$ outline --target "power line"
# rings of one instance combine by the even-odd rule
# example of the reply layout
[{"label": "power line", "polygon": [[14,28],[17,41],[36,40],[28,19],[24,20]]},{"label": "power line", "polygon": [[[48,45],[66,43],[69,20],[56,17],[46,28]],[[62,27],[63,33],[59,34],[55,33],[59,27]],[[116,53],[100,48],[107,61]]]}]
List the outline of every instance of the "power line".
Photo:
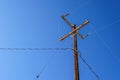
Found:
[{"label": "power line", "polygon": [[16,50],[15,51],[19,50],[26,51],[24,50],[34,51],[47,50],[67,50],[72,48],[0,48],[0,50],[1,50],[5,51],[3,50],[7,51],[6,50],[10,51],[14,50],[12,51]]},{"label": "power line", "polygon": [[[110,46],[107,44],[107,42],[102,38],[102,36],[99,34],[100,31],[98,31],[95,28],[94,29],[91,27],[92,30],[93,30],[93,33],[92,34],[94,34],[95,33],[98,38],[103,44],[106,47],[109,53],[109,55],[111,55],[111,57],[112,57],[120,63],[120,60],[119,57],[113,54],[113,52]],[[104,29],[107,29],[108,27],[110,28],[109,26],[112,26],[112,25],[117,23],[120,22],[120,19],[113,22],[113,23],[109,24],[110,25],[103,29],[104,30]],[[93,26],[93,25],[92,25]],[[102,31],[102,30],[101,31]]]},{"label": "power line", "polygon": [[51,59],[46,62],[46,63],[37,75],[36,78],[36,80],[37,80],[41,77],[40,76],[46,68],[48,64],[52,61],[53,58],[50,58],[56,55],[55,52],[52,56],[51,55],[49,59]]},{"label": "power line", "polygon": [[107,26],[103,26],[103,28],[99,29],[100,30],[96,32],[96,31],[91,28],[93,27],[89,27],[93,30],[91,34],[96,34],[101,32],[107,29],[113,28],[112,27],[112,26],[120,22],[120,17],[117,21],[116,19],[115,21],[111,23],[106,25]]},{"label": "power line", "polygon": [[[38,50],[36,51],[43,50],[72,50],[78,52],[79,56],[86,65],[87,67],[88,65],[88,67],[93,74],[95,75],[98,80],[100,80],[99,76],[98,76],[96,72],[95,74],[95,72],[92,68],[81,55],[81,52],[77,50],[75,50],[71,48],[0,48],[0,50],[5,50],[6,52],[6,50],[10,51],[8,50],[12,51],[16,50],[14,51],[19,50],[19,51],[22,50],[24,51],[27,50],[33,51],[31,50],[35,51]],[[46,67],[48,63],[47,62],[45,66],[44,64],[44,66],[37,76],[35,77],[38,79],[40,75],[44,70]]]},{"label": "power line", "polygon": [[89,69],[95,76],[97,79],[98,80],[100,80],[100,78],[97,74],[92,68],[86,61],[82,56],[80,51],[72,49],[74,51],[78,52],[78,54],[81,59],[86,65]]}]

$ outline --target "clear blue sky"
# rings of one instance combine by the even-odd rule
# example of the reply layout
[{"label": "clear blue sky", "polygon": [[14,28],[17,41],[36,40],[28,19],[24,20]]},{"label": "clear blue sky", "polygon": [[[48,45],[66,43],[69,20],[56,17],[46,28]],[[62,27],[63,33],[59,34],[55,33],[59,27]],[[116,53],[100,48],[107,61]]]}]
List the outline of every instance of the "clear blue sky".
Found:
[{"label": "clear blue sky", "polygon": [[[69,26],[62,20],[60,16],[65,13],[71,13],[67,18],[71,23],[75,23],[78,26],[86,20],[90,20],[90,23],[85,27],[78,32],[84,35],[87,33],[92,33],[85,40],[81,40],[78,36],[78,48],[82,53],[82,55],[100,77],[103,80],[120,80],[119,73],[120,75],[120,36],[120,27],[119,29],[120,23],[120,0],[0,0],[0,47],[3,48],[60,48],[72,48],[72,38],[71,36],[61,42],[59,40],[60,37],[65,35],[71,30]],[[71,50],[64,51],[0,51],[0,80],[35,80],[37,75],[43,68],[47,63],[46,67],[40,75],[39,80],[73,80],[73,55]],[[81,80],[96,80],[95,76],[91,73],[84,63],[79,59],[79,64]]]}]

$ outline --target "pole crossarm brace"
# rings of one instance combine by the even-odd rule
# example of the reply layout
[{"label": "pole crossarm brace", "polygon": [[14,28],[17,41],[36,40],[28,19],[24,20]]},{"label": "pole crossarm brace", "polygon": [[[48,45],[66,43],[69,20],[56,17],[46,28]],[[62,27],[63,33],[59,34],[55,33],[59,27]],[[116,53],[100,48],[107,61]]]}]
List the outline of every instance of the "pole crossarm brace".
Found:
[{"label": "pole crossarm brace", "polygon": [[70,23],[65,17],[69,15],[68,13],[61,16],[61,17],[72,29],[73,27]]},{"label": "pole crossarm brace", "polygon": [[85,38],[79,33],[77,31],[83,27],[90,22],[87,20],[85,22],[72,31],[68,33],[68,34],[61,38],[60,39],[61,41],[68,37],[69,36],[74,33],[77,32],[78,35],[83,39]]}]

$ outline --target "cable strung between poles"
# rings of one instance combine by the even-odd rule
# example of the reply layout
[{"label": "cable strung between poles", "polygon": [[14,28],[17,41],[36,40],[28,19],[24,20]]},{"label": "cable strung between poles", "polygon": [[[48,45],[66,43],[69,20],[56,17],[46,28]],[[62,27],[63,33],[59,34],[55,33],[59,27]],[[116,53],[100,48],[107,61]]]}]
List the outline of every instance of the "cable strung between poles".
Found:
[{"label": "cable strung between poles", "polygon": [[[29,50],[30,51],[34,51],[47,50],[72,50],[78,52],[78,54],[79,56],[86,65],[87,67],[88,65],[88,67],[93,74],[94,74],[97,79],[98,80],[100,80],[100,78],[97,74],[92,68],[86,61],[82,56],[80,51],[72,49],[73,48],[0,48],[0,50],[1,50],[5,51],[3,50],[8,51],[18,51],[16,50],[21,51],[19,50],[25,51]],[[39,74],[37,77],[39,78]]]},{"label": "cable strung between poles", "polygon": [[66,50],[71,48],[0,48],[0,50]]}]

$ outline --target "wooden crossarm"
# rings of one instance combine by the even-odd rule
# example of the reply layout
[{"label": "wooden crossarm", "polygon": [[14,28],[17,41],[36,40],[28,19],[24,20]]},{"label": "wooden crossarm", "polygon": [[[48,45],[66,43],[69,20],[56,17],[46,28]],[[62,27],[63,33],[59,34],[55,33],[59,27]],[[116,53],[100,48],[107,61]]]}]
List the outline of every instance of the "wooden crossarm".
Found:
[{"label": "wooden crossarm", "polygon": [[77,27],[77,28],[70,32],[66,35],[64,37],[60,38],[61,41],[68,37],[69,36],[77,31],[83,27],[90,22],[87,20],[83,23],[83,24]]}]

